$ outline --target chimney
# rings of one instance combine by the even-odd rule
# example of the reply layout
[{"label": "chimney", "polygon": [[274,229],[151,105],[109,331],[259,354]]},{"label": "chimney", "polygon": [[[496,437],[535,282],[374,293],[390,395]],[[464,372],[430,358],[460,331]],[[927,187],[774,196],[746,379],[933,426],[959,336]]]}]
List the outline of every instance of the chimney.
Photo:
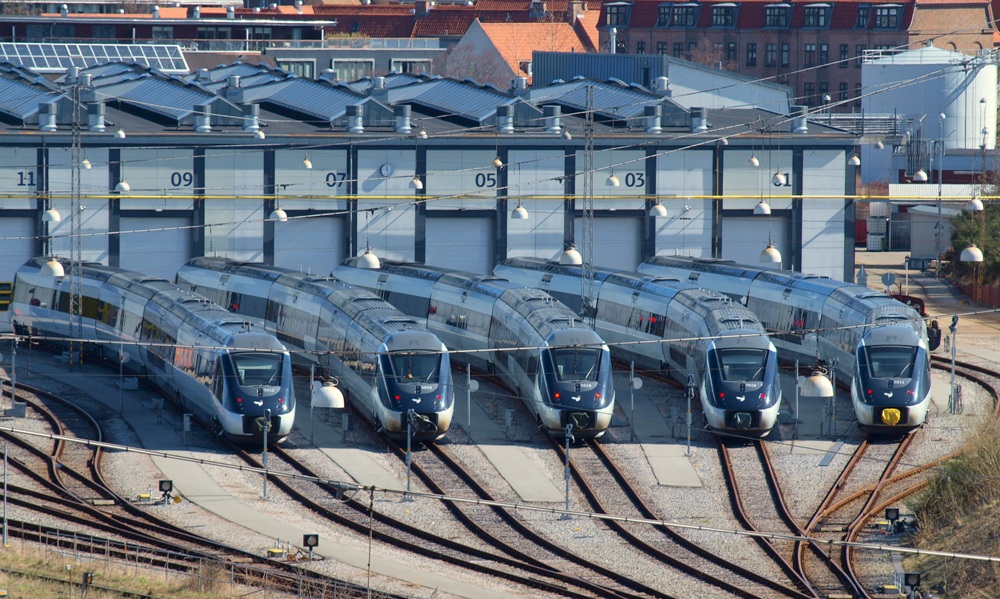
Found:
[{"label": "chimney", "polygon": [[364,131],[363,122],[364,106],[359,104],[357,105],[348,105],[346,108],[346,121],[347,131],[351,133],[363,133]]},{"label": "chimney", "polygon": [[160,11],[159,6],[154,5],[152,9],[152,18],[155,19],[160,19]]},{"label": "chimney", "polygon": [[211,132],[211,105],[194,105],[194,111],[195,115],[194,120],[194,131],[201,133],[206,133]]},{"label": "chimney", "polygon": [[385,88],[385,78],[382,76],[377,76],[373,78],[373,89],[381,90]]},{"label": "chimney", "polygon": [[543,111],[545,130],[546,133],[558,134],[562,132],[561,121],[561,106],[557,105],[543,105]]},{"label": "chimney", "polygon": [[529,14],[530,18],[538,19],[546,17],[547,8],[546,3],[542,0],[532,0],[530,4],[529,10]]},{"label": "chimney", "polygon": [[568,24],[575,25],[584,11],[584,3],[580,0],[570,0],[569,5],[569,9],[566,14]]},{"label": "chimney", "polygon": [[411,105],[394,105],[395,129],[395,133],[408,134],[411,132]]},{"label": "chimney", "polygon": [[691,128],[691,132],[696,133],[704,132],[708,130],[706,109],[702,107],[692,107],[690,110]]},{"label": "chimney", "polygon": [[299,14],[302,14],[303,10],[302,9],[302,0],[295,0],[295,5],[296,9]]},{"label": "chimney", "polygon": [[241,107],[244,117],[242,130],[245,132],[250,133],[255,133],[260,130],[259,119],[259,105],[255,103],[248,104],[242,104]]},{"label": "chimney", "polygon": [[[228,82],[228,87],[231,89],[237,89],[241,87],[241,79],[239,75],[230,75],[227,80]],[[207,77],[207,68],[206,71],[206,79]]]},{"label": "chimney", "polygon": [[84,87],[90,87],[92,84],[93,75],[90,73],[84,73],[80,75],[80,85]]},{"label": "chimney", "polygon": [[188,8],[188,17],[191,19],[201,19],[201,8],[198,6]]},{"label": "chimney", "polygon": [[60,6],[60,14],[63,18],[68,16],[68,7],[65,3]]},{"label": "chimney", "polygon": [[80,70],[78,66],[71,66],[67,68],[65,82],[70,85],[78,83],[79,75]]},{"label": "chimney", "polygon": [[508,104],[506,105],[498,105],[496,111],[496,129],[497,133],[511,134],[514,133],[514,129],[513,106]]},{"label": "chimney", "polygon": [[97,100],[87,104],[87,130],[93,132],[105,132],[105,102]]},{"label": "chimney", "polygon": [[235,10],[233,6],[229,6],[228,8],[227,6],[227,19],[234,19],[235,17]]},{"label": "chimney", "polygon": [[653,91],[659,95],[670,96],[669,80],[666,76],[661,76],[654,79],[653,84]]},{"label": "chimney", "polygon": [[793,105],[791,108],[791,129],[793,133],[802,134],[808,133],[808,121],[807,117],[808,113],[808,107],[801,105]]},{"label": "chimney", "polygon": [[57,107],[56,103],[39,103],[39,130],[45,132],[53,132],[57,131],[56,115]]},{"label": "chimney", "polygon": [[516,93],[525,91],[527,88],[527,77],[517,77],[512,80],[512,90]]},{"label": "chimney", "polygon": [[417,0],[414,4],[414,13],[418,16],[427,16],[429,13],[433,3],[427,0]]},{"label": "chimney", "polygon": [[661,123],[661,106],[658,104],[651,106],[645,106],[644,110],[645,132],[652,134],[658,134],[662,132]]}]

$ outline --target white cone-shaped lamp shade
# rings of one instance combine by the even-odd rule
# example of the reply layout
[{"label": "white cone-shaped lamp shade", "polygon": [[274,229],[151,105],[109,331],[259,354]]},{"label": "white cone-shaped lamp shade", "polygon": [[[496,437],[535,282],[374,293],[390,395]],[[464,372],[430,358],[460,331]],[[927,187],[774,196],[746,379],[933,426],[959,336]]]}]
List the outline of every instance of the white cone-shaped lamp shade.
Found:
[{"label": "white cone-shaped lamp shade", "polygon": [[831,381],[822,370],[816,370],[807,378],[801,383],[800,394],[804,397],[809,397],[830,398],[834,397],[834,390]]},{"label": "white cone-shaped lamp shade", "polygon": [[960,262],[971,262],[976,263],[983,262],[984,257],[981,249],[979,249],[975,244],[971,244],[961,252]]},{"label": "white cone-shaped lamp shade", "polygon": [[765,249],[760,253],[760,262],[768,264],[781,264],[782,258],[780,252],[773,243],[769,243]]},{"label": "white cone-shaped lamp shade", "polygon": [[115,137],[119,139],[123,139],[127,137],[126,136],[125,132],[121,129],[120,129],[116,131],[115,136]]},{"label": "white cone-shaped lamp shade", "polygon": [[612,174],[606,179],[606,186],[613,187],[620,187],[620,182],[616,175]]},{"label": "white cone-shaped lamp shade", "polygon": [[758,158],[757,157],[752,155],[750,159],[748,160],[748,164],[755,167],[758,167],[760,163]]},{"label": "white cone-shaped lamp shade", "polygon": [[256,139],[265,139],[266,135],[263,131],[259,130],[257,131],[256,131],[254,135]]},{"label": "white cone-shaped lamp shade", "polygon": [[876,149],[880,150],[884,149],[884,145],[883,141],[880,140],[876,142],[874,146]]},{"label": "white cone-shaped lamp shade", "polygon": [[409,186],[414,189],[418,190],[422,190],[424,186],[422,182],[419,177],[415,176],[410,182]]},{"label": "white cone-shaped lamp shade", "polygon": [[312,385],[311,404],[312,408],[330,408],[339,409],[345,407],[345,400],[343,394],[336,385],[331,382],[324,382],[314,381]]},{"label": "white cone-shaped lamp shade", "polygon": [[855,154],[849,160],[849,164],[853,166],[860,166],[861,162],[859,156]]},{"label": "white cone-shaped lamp shade", "polygon": [[494,158],[494,159],[492,163],[494,167],[499,168],[503,166],[503,164],[502,160],[498,157]]},{"label": "white cone-shaped lamp shade", "polygon": [[425,130],[421,129],[417,135],[418,138],[423,140],[428,138],[428,134]]},{"label": "white cone-shaped lamp shade", "polygon": [[669,214],[666,209],[660,202],[657,202],[651,206],[649,211],[649,215],[654,218],[659,217],[665,217]]},{"label": "white cone-shaped lamp shade", "polygon": [[60,278],[65,276],[65,272],[61,263],[57,259],[52,258],[42,266],[41,271],[42,275]]},{"label": "white cone-shaped lamp shade", "polygon": [[277,208],[270,213],[270,218],[279,222],[287,222],[288,218],[287,214],[282,208]]},{"label": "white cone-shaped lamp shade", "polygon": [[772,183],[776,186],[783,186],[786,184],[787,180],[784,174],[777,170],[772,177]]},{"label": "white cone-shaped lamp shade", "polygon": [[769,205],[766,201],[762,199],[758,203],[754,208],[753,214],[760,216],[766,215],[767,216],[771,215],[771,209]]},{"label": "white cone-shaped lamp shade", "polygon": [[44,212],[42,216],[42,220],[48,222],[61,222],[61,214],[55,208],[50,208]]},{"label": "white cone-shaped lamp shade", "polygon": [[515,209],[511,213],[511,220],[525,220],[529,219],[529,213],[522,205],[518,204]]},{"label": "white cone-shaped lamp shade", "polygon": [[928,175],[923,169],[919,169],[912,177],[913,182],[928,182]]},{"label": "white cone-shaped lamp shade", "polygon": [[366,249],[362,256],[361,255],[358,261],[358,268],[370,269],[374,270],[380,268],[380,262],[378,258],[370,249]]},{"label": "white cone-shaped lamp shade", "polygon": [[310,159],[306,156],[303,161],[302,163],[305,169],[312,169],[313,165]]},{"label": "white cone-shaped lamp shade", "polygon": [[570,140],[572,139],[572,135],[568,130],[564,130],[562,133],[562,137],[566,140]]},{"label": "white cone-shaped lamp shade", "polygon": [[92,164],[88,159],[84,158],[81,162],[81,166],[85,169],[87,170],[91,170],[92,168]]},{"label": "white cone-shaped lamp shade", "polygon": [[980,212],[984,210],[984,206],[983,202],[979,198],[974,196],[966,205],[965,210],[971,212]]},{"label": "white cone-shaped lamp shade", "polygon": [[582,265],[583,262],[581,254],[577,251],[575,247],[571,245],[564,251],[560,257],[559,262],[562,265]]},{"label": "white cone-shaped lamp shade", "polygon": [[126,181],[122,180],[116,185],[115,189],[117,192],[124,193],[130,192],[131,190],[130,184]]}]

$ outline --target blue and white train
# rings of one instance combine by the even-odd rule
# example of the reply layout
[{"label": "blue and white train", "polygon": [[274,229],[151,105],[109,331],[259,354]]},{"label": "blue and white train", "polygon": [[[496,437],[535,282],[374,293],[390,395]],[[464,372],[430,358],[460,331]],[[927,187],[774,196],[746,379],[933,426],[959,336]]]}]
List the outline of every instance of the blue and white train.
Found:
[{"label": "blue and white train", "polygon": [[824,361],[851,378],[852,400],[860,428],[877,432],[908,431],[924,424],[932,396],[929,346],[925,321],[914,308],[867,287],[789,271],[778,271],[716,259],[656,256],[639,265],[638,271],[652,275],[674,278],[724,293],[745,305],[761,319],[784,360]]},{"label": "blue and white train", "polygon": [[593,438],[603,435],[611,422],[615,398],[609,349],[602,339],[573,312],[544,292],[498,278],[450,271],[416,264],[382,261],[380,269],[372,270],[357,267],[358,259],[352,258],[334,268],[333,275],[346,282],[371,289],[408,314],[424,323],[453,349],[469,350],[469,353],[456,354],[455,359],[499,375],[518,394],[545,431],[554,436],[565,435],[568,424],[573,438]]},{"label": "blue and white train", "polygon": [[278,339],[262,330],[253,330],[243,318],[237,318],[204,297],[159,278],[93,263],[82,263],[79,304],[81,318],[73,317],[70,263],[61,263],[66,276],[56,277],[48,266],[49,258],[34,258],[17,270],[9,316],[14,334],[60,347],[70,347],[70,340],[84,340],[78,359],[94,356],[122,364],[123,371],[137,374],[188,410],[198,415],[218,433],[244,441],[261,439],[267,428],[269,441],[277,442],[290,434],[296,414],[290,354]]},{"label": "blue and white train", "polygon": [[329,277],[317,277],[278,267],[218,258],[201,257],[190,260],[177,274],[178,284],[197,291],[271,332],[295,350],[295,360],[318,366],[345,384],[348,398],[375,428],[393,438],[432,441],[442,438],[450,428],[454,410],[454,396],[449,355],[444,343],[414,320],[372,294]]},{"label": "blue and white train", "polygon": [[[618,359],[648,369],[665,371],[681,384],[694,384],[710,429],[752,436],[766,436],[776,423],[782,395],[778,375],[777,352],[754,313],[724,295],[673,280],[597,268],[593,273],[596,313],[592,324],[598,334],[610,344],[612,353]],[[521,284],[542,289],[573,308],[581,305],[582,268],[537,258],[512,258],[503,261],[494,268],[493,274]]]}]

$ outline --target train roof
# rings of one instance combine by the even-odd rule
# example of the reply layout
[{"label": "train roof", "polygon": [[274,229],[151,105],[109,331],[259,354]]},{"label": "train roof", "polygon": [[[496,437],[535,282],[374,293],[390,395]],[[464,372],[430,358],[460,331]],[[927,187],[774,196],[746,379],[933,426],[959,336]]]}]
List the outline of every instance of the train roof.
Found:
[{"label": "train roof", "polygon": [[738,263],[734,261],[715,258],[701,258],[678,256],[653,256],[643,262],[648,264],[685,269],[699,272],[714,273],[730,276],[735,276],[752,279],[763,270]]},{"label": "train roof", "polygon": [[[582,266],[578,265],[566,265],[562,264],[557,261],[533,257],[516,257],[503,260],[499,264],[518,268],[583,277],[583,271]],[[593,271],[594,280],[602,282],[612,275],[623,271],[611,269],[596,267]]]}]

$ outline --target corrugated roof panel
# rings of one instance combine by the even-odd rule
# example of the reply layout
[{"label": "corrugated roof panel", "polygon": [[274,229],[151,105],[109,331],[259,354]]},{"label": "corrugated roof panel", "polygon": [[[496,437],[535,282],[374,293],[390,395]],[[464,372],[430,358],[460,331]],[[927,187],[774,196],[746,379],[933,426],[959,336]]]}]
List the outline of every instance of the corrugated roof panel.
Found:
[{"label": "corrugated roof panel", "polygon": [[142,74],[116,84],[100,87],[97,93],[107,98],[121,99],[123,103],[179,121],[193,113],[193,106],[208,104],[215,100],[217,96],[200,90],[193,86],[188,86],[173,80],[164,79],[148,74]]},{"label": "corrugated roof panel", "polygon": [[350,93],[346,90],[333,87],[310,80],[298,78],[292,78],[284,81],[248,88],[244,92],[244,102],[268,102],[325,120],[337,119],[346,112],[346,106],[356,104],[363,101],[363,97]]},{"label": "corrugated roof panel", "polygon": [[0,77],[0,111],[23,121],[37,112],[39,103],[54,99],[58,95],[32,86],[23,81],[12,80],[6,77]]},{"label": "corrugated roof panel", "polygon": [[390,90],[389,99],[391,104],[407,102],[424,106],[451,115],[456,115],[478,122],[482,122],[495,113],[497,106],[515,101],[509,96],[490,89],[481,88],[452,80],[440,79],[417,85],[413,85]]},{"label": "corrugated roof panel", "polygon": [[645,93],[633,88],[625,88],[613,83],[601,83],[585,80],[568,82],[530,91],[529,99],[533,104],[555,103],[581,110],[586,110],[586,87],[591,84],[594,88],[594,107],[595,113],[608,118],[633,118],[643,115],[645,106],[662,103],[665,98],[649,93]]}]

